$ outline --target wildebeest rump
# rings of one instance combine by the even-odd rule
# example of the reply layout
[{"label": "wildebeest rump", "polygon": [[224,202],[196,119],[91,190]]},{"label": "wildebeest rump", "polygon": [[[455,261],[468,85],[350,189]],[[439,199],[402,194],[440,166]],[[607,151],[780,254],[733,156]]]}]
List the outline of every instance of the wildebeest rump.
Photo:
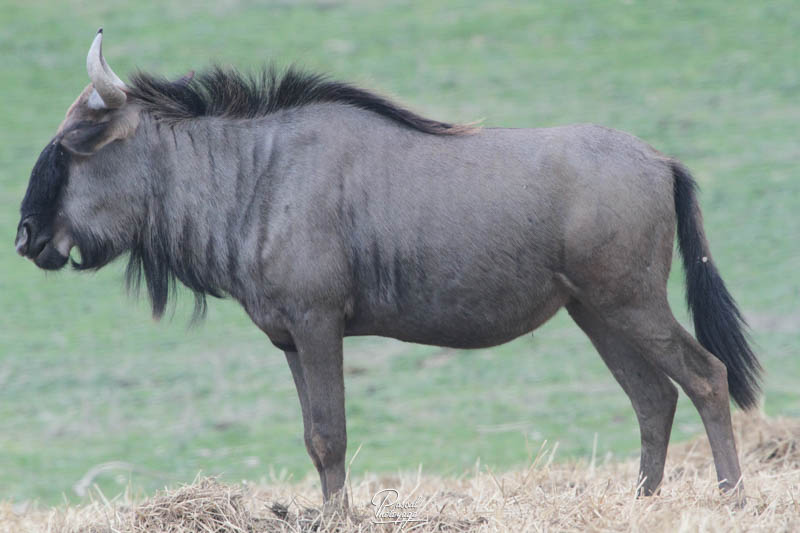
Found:
[{"label": "wildebeest rump", "polygon": [[[660,485],[677,396],[676,380],[698,408],[710,441],[721,487],[730,489],[741,480],[730,419],[729,394],[745,409],[757,404],[759,365],[744,336],[743,322],[711,259],[691,176],[682,165],[629,134],[590,124],[541,129],[474,128],[428,120],[369,92],[292,69],[280,75],[271,69],[249,77],[221,68],[171,81],[138,72],[125,85],[104,62],[99,31],[86,59],[91,80],[36,163],[22,207],[16,248],[44,269],[62,268],[74,246],[81,254],[76,269],[96,269],[128,251],[128,282],[136,286],[143,277],[157,317],[162,314],[177,280],[195,291],[199,315],[205,310],[205,295],[228,296],[240,301],[253,321],[286,353],[302,407],[306,447],[320,475],[325,500],[344,493],[346,436],[341,338],[350,335],[381,335],[418,343],[467,348],[493,346],[535,329],[564,307],[584,331],[631,400],[640,423],[642,492],[649,495]],[[666,292],[676,226],[698,341],[680,326],[669,309]]]}]

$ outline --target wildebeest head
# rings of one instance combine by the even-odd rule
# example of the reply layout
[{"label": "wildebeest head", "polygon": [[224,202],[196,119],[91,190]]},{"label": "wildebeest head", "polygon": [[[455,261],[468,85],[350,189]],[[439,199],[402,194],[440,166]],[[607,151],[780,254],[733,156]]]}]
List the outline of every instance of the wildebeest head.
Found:
[{"label": "wildebeest head", "polygon": [[73,263],[76,268],[98,268],[126,250],[134,237],[136,219],[141,217],[141,202],[130,157],[98,157],[98,151],[115,149],[129,152],[134,146],[124,146],[134,135],[140,120],[140,108],[128,100],[125,85],[106,63],[102,54],[102,28],[97,34],[87,55],[87,69],[91,82],[70,107],[55,136],[41,153],[32,171],[27,191],[21,205],[21,217],[15,242],[18,253],[33,260],[40,268],[54,270],[63,267],[69,259],[70,250],[75,246],[80,251],[81,261]]}]

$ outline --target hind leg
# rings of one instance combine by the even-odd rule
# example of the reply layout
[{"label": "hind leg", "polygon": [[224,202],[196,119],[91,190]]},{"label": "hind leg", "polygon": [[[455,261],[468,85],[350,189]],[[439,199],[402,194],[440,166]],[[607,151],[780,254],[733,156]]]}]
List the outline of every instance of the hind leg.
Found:
[{"label": "hind leg", "polygon": [[602,316],[612,329],[622,334],[626,341],[652,364],[678,383],[687,394],[697,409],[703,422],[711,447],[720,487],[728,491],[739,485],[741,473],[732,430],[726,367],[723,363],[699,344],[677,321],[672,314],[665,298],[651,298],[644,303],[636,306],[630,304],[611,310]]},{"label": "hind leg", "polygon": [[567,310],[578,325],[587,335],[618,382],[629,397],[639,422],[641,441],[640,476],[641,487],[640,494],[649,495],[654,493],[662,480],[668,444],[678,396],[677,389],[662,371],[656,368],[628,344],[620,334],[614,332],[595,314],[580,303],[575,302],[567,305]]}]

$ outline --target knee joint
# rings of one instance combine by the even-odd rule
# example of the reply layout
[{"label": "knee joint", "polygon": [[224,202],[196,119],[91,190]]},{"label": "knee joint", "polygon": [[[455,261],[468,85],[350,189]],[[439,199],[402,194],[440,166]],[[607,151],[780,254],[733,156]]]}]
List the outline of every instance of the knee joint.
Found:
[{"label": "knee joint", "polygon": [[318,467],[326,467],[337,463],[344,460],[346,449],[346,435],[330,431],[325,428],[314,427],[305,436],[305,444],[313,460]]},{"label": "knee joint", "polygon": [[723,362],[715,357],[709,359],[708,369],[704,376],[696,380],[695,395],[700,399],[708,401],[713,401],[715,400],[728,402],[728,394],[727,368]]}]

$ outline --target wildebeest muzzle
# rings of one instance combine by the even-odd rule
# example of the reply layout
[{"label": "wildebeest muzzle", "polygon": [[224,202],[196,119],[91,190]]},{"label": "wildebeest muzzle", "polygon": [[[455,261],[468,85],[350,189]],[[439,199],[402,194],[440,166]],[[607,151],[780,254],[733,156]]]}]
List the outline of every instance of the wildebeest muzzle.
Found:
[{"label": "wildebeest muzzle", "polygon": [[50,228],[41,228],[34,217],[28,217],[19,223],[15,244],[16,249],[19,254],[32,260],[38,267],[49,270],[56,270],[62,268],[69,259],[69,250],[60,250]]}]

